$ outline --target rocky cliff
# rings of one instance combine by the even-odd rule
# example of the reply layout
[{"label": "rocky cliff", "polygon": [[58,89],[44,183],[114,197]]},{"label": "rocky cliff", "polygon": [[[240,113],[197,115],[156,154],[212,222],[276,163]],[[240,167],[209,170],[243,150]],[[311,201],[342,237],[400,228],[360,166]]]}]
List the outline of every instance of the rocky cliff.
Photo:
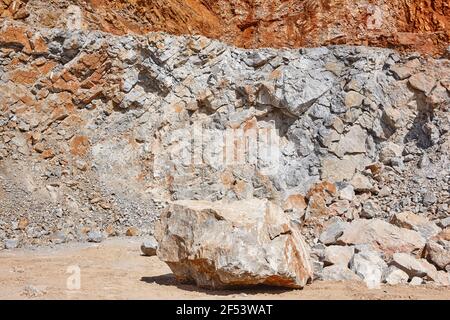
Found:
[{"label": "rocky cliff", "polygon": [[[429,48],[437,57],[368,46],[332,45],[313,48],[273,48],[245,49],[199,35],[172,35],[161,32],[143,34],[154,28],[181,33],[190,29],[174,21],[180,20],[206,30],[216,32],[212,25],[230,27],[248,20],[249,3],[230,8],[238,18],[228,21],[224,2],[188,1],[184,6],[193,6],[201,11],[182,10],[178,1],[171,6],[158,6],[158,2],[114,2],[109,24],[101,20],[107,3],[103,1],[86,2],[80,7],[67,7],[68,1],[51,2],[45,9],[39,1],[3,1],[0,36],[0,237],[7,248],[31,244],[44,244],[83,240],[100,241],[104,236],[153,234],[154,223],[170,202],[176,200],[232,201],[258,198],[269,199],[281,207],[300,225],[320,267],[333,265],[332,275],[353,273],[326,256],[325,245],[350,246],[356,251],[369,242],[391,260],[396,252],[426,257],[442,270],[448,269],[450,180],[450,60],[442,48],[446,40],[439,40],[429,47],[416,47],[415,39],[410,48]],[[203,33],[245,46],[258,47],[269,43],[275,47],[334,43],[320,38],[321,28],[299,33],[305,38],[296,38],[289,33],[269,31],[287,26],[292,2],[285,1],[270,8],[280,17],[239,28],[240,32]],[[434,2],[436,15],[417,18],[420,10],[413,11],[420,24],[408,24],[415,36],[434,41],[434,36],[444,36],[448,15],[446,3]],[[146,18],[161,17],[145,29],[145,23],[125,23],[123,11],[140,18],[131,8],[150,8]],[[45,18],[50,12],[67,14]],[[353,261],[354,272],[358,272],[359,262]],[[445,283],[433,274],[427,278]],[[269,40],[263,35],[271,33],[275,38]],[[401,35],[399,26],[392,34]],[[264,14],[255,10],[254,18]]]}]

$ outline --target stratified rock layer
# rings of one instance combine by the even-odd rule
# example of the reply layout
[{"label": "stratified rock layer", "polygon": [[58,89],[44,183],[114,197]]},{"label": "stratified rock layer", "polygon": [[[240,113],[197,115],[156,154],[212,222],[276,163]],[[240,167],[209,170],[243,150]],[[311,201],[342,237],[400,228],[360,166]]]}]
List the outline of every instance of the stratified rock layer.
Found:
[{"label": "stratified rock layer", "polygon": [[52,27],[61,27],[67,20],[66,15],[76,13],[75,6],[83,16],[82,28],[106,31],[117,34],[138,33],[142,34],[151,31],[163,31],[176,34],[199,34],[224,41],[244,48],[317,46],[337,44],[368,45],[382,47],[392,47],[409,50],[417,50],[427,54],[444,54],[450,40],[450,4],[445,0],[285,0],[154,0],[149,1],[125,0],[14,0],[0,0],[0,16],[23,20],[31,24]]}]

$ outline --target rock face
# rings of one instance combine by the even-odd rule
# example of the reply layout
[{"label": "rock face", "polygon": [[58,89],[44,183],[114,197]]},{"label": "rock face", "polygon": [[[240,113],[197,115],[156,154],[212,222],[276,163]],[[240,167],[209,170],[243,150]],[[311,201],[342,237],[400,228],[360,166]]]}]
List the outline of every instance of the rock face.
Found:
[{"label": "rock face", "polygon": [[297,225],[293,224],[280,208],[268,201],[255,199],[230,203],[198,201],[180,201],[173,203],[167,213],[163,215],[157,225],[155,235],[159,245],[157,256],[169,265],[178,280],[195,282],[199,287],[214,288],[241,287],[261,284],[294,288],[302,288],[312,277],[312,268],[309,258],[309,252]]},{"label": "rock face", "polygon": [[[99,241],[116,235],[151,236],[156,222],[173,201],[207,201],[232,206],[234,202],[270,200],[291,228],[301,231],[307,244],[312,248],[316,276],[336,270],[345,278],[350,274],[364,276],[377,264],[359,254],[368,250],[376,251],[388,265],[396,252],[423,258],[428,273],[418,273],[426,282],[448,283],[450,174],[450,60],[439,53],[443,41],[448,47],[448,2],[412,1],[357,1],[256,1],[84,1],[0,0],[0,231],[1,249],[75,241]],[[381,27],[374,34],[359,26],[360,20]],[[152,29],[197,34],[178,36],[163,33],[144,33]],[[385,46],[432,53],[440,57],[381,48]],[[305,282],[292,272],[287,277],[296,286]],[[404,275],[395,271],[389,281],[398,282]],[[261,261],[262,272],[278,274]],[[326,46],[311,48],[295,48],[306,43]],[[348,268],[349,257],[358,262],[359,267]],[[270,241],[285,239],[289,234],[282,234]],[[260,250],[259,239],[251,250]],[[197,33],[227,41],[212,40]],[[250,49],[234,47],[231,42]],[[150,245],[152,255],[156,246]]]}]

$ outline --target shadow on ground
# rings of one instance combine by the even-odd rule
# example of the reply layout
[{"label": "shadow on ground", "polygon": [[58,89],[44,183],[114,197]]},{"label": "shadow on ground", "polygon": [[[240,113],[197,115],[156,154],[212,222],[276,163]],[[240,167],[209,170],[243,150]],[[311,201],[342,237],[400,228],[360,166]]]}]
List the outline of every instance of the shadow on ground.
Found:
[{"label": "shadow on ground", "polygon": [[254,287],[250,289],[246,288],[240,288],[225,290],[211,290],[198,287],[193,284],[183,283],[178,282],[175,276],[171,273],[160,275],[161,276],[143,277],[142,276],[141,281],[148,283],[154,283],[165,286],[175,286],[182,290],[193,292],[197,292],[210,295],[220,295],[224,296],[228,295],[245,294],[251,295],[258,294],[269,294],[278,295],[285,292],[289,292],[295,290],[295,289],[280,288],[263,285],[259,285]]}]

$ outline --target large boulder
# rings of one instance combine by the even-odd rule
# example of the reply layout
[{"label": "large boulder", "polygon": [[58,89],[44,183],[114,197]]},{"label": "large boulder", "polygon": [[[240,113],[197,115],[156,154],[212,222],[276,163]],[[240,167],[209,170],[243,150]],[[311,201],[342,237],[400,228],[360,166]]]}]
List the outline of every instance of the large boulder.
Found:
[{"label": "large boulder", "polygon": [[198,286],[212,289],[250,286],[261,284],[294,288],[302,288],[312,279],[313,271],[307,247],[300,233],[299,225],[291,222],[289,218],[281,208],[266,200],[253,199],[228,203],[186,200],[172,203],[167,211],[163,213],[156,227],[155,237],[159,244],[157,254],[160,259],[167,263],[180,282],[195,282]]}]

